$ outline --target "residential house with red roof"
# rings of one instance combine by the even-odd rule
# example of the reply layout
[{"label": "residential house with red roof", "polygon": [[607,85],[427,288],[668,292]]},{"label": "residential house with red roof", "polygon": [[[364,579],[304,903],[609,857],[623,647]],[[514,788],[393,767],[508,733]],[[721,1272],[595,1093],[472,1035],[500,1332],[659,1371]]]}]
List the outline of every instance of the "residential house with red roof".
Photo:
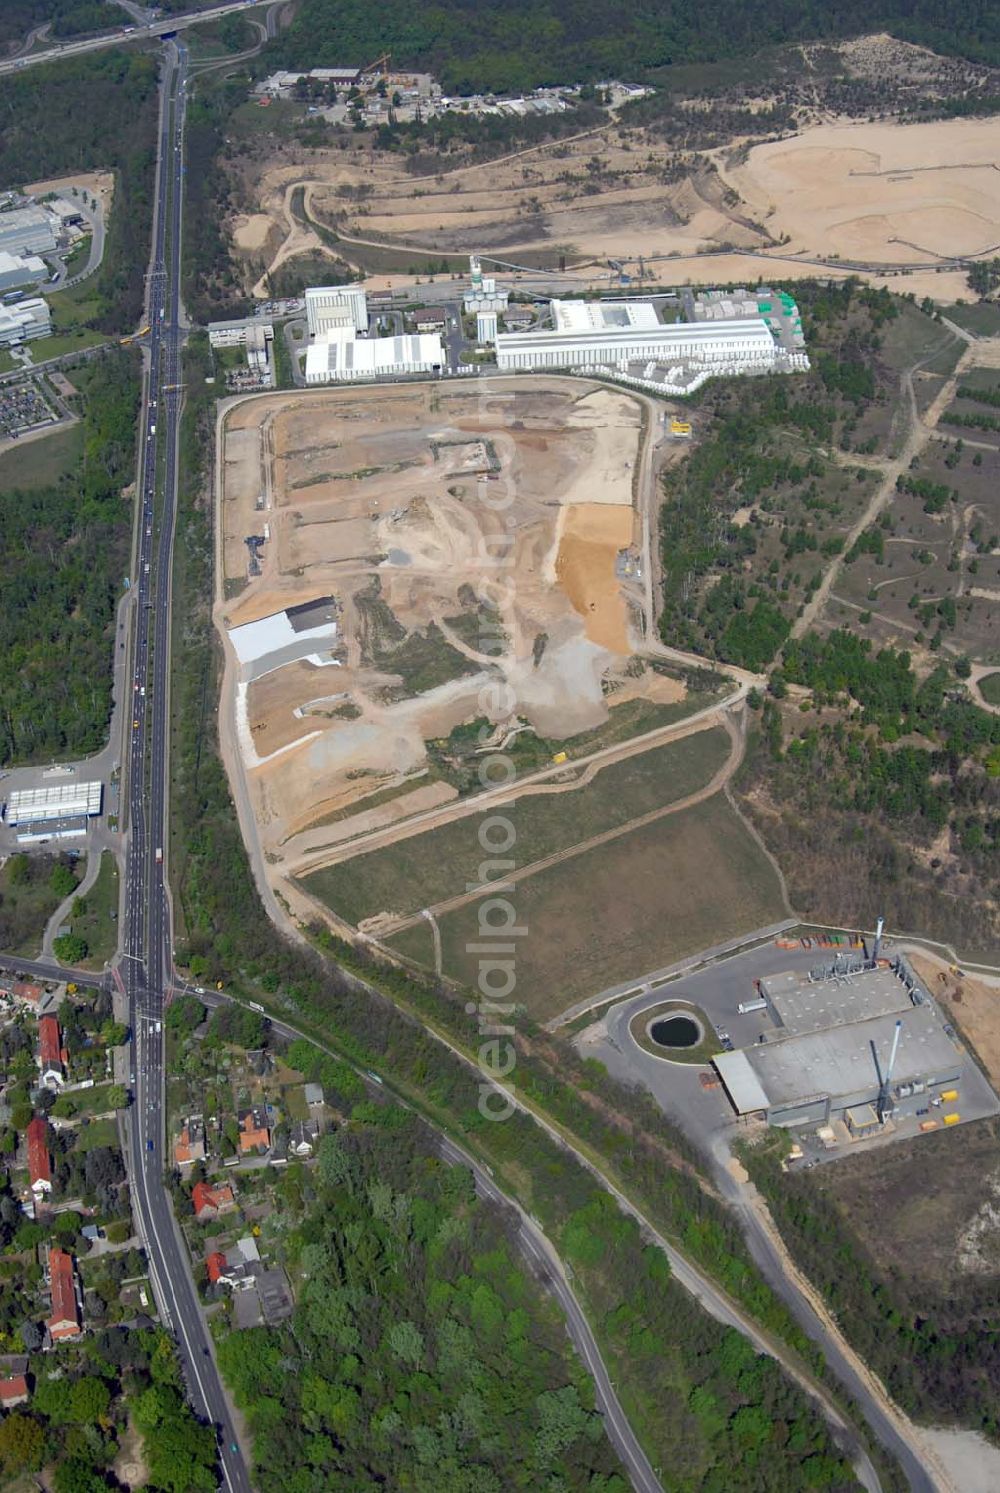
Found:
[{"label": "residential house with red roof", "polygon": [[8,1410],[27,1401],[29,1397],[29,1391],[26,1377],[22,1374],[0,1379],[0,1405],[4,1410]]},{"label": "residential house with red roof", "polygon": [[42,1084],[51,1089],[59,1089],[66,1080],[66,1072],[65,1053],[62,1046],[59,1024],[56,1015],[45,1015],[39,1018],[39,1049],[38,1060]]},{"label": "residential house with red roof", "polygon": [[205,1159],[206,1153],[204,1124],[201,1116],[192,1115],[183,1123],[178,1140],[174,1146],[174,1160],[178,1167],[188,1166]]},{"label": "residential house with red roof", "polygon": [[192,1205],[196,1217],[201,1220],[209,1220],[235,1209],[235,1193],[229,1185],[214,1187],[204,1182],[197,1182],[192,1190]]},{"label": "residential house with red roof", "polygon": [[47,1121],[41,1116],[35,1116],[26,1128],[29,1181],[30,1187],[37,1200],[51,1193],[52,1187],[50,1158]]},{"label": "residential house with red roof", "polygon": [[74,1270],[73,1257],[58,1247],[52,1247],[49,1251],[49,1283],[52,1306],[52,1311],[47,1324],[51,1337],[56,1341],[79,1336],[82,1330]]},{"label": "residential house with red roof", "polygon": [[251,1153],[263,1154],[269,1149],[271,1138],[264,1107],[259,1105],[238,1112],[240,1152],[245,1155]]},{"label": "residential house with red roof", "polygon": [[226,1257],[224,1253],[216,1251],[206,1257],[206,1267],[209,1281],[217,1284],[226,1268]]}]

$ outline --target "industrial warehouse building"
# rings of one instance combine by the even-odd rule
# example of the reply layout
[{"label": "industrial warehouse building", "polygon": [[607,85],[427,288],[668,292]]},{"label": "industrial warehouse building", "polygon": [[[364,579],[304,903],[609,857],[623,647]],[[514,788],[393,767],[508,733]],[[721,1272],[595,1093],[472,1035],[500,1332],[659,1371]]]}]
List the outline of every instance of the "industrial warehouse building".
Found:
[{"label": "industrial warehouse building", "polygon": [[69,818],[97,816],[101,813],[102,797],[102,784],[100,780],[82,782],[75,780],[50,786],[12,791],[6,805],[7,823],[13,826],[26,823],[44,823]]},{"label": "industrial warehouse building", "polygon": [[366,332],[368,327],[368,314],[366,293],[359,285],[348,285],[308,288],[305,292],[305,305],[309,338],[323,337],[327,332],[349,327],[358,332]]},{"label": "industrial warehouse building", "polygon": [[44,299],[34,298],[9,306],[0,306],[0,346],[19,345],[23,342],[51,335],[51,311]]},{"label": "industrial warehouse building", "polygon": [[439,371],[446,361],[440,336],[428,334],[411,334],[393,337],[356,339],[353,328],[346,328],[337,333],[331,332],[308,348],[306,356],[305,380],[307,385],[318,385],[333,382],[365,380]]},{"label": "industrial warehouse building", "polygon": [[[833,975],[826,971],[811,979],[792,972],[759,981],[761,1002],[777,1029],[752,1046],[718,1055],[712,1061],[738,1114],[763,1118],[771,1125],[788,1127],[826,1125],[833,1119],[842,1120],[855,1136],[876,1125],[879,1096],[910,1113],[960,1086],[966,1055],[947,1032],[937,1008],[902,959],[893,967],[855,968]],[[888,1095],[882,1094],[898,1022],[899,1040]]]},{"label": "industrial warehouse building", "polygon": [[256,318],[248,318],[239,320],[208,323],[209,345],[214,349],[221,349],[239,346],[246,346],[250,343],[256,344],[257,339],[261,333],[265,340],[272,340],[274,335],[273,323]]},{"label": "industrial warehouse building", "polygon": [[57,248],[53,217],[40,208],[23,208],[0,214],[0,250],[16,255],[31,255],[51,253]]},{"label": "industrial warehouse building", "polygon": [[35,255],[25,256],[15,255],[0,249],[0,294],[29,285],[34,285],[47,278],[49,273],[47,267],[41,258]]},{"label": "industrial warehouse building", "polygon": [[228,635],[241,667],[243,680],[249,681],[284,665],[304,659],[319,667],[331,664],[331,651],[339,637],[339,607],[334,596],[325,596],[231,628]]},{"label": "industrial warehouse building", "polygon": [[[578,302],[571,314],[563,309],[568,303],[553,302],[554,329],[499,334],[496,343],[498,368],[502,371],[532,370],[546,368],[620,366],[630,362],[692,363],[719,372],[756,371],[765,372],[777,366],[776,342],[763,319],[720,321],[703,324],[661,324],[640,316],[633,320],[640,307],[631,305],[619,326],[605,321],[585,329],[574,324],[578,317],[577,305],[585,312],[592,308]],[[600,308],[613,314],[614,304]]]},{"label": "industrial warehouse building", "polygon": [[652,301],[590,301],[576,300],[564,301],[556,299],[551,302],[551,312],[555,331],[570,333],[604,332],[635,328],[660,328],[663,324]]}]

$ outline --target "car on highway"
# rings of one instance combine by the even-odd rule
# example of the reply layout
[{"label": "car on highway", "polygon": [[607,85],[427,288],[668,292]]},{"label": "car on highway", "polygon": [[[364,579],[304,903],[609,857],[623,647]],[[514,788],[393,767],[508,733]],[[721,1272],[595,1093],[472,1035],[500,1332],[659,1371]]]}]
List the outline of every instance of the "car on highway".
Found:
[{"label": "car on highway", "polygon": [[147,1152],[154,1152],[154,1143],[151,1138],[147,1139],[146,1146]]},{"label": "car on highway", "polygon": [[139,730],[139,721],[136,717],[133,721],[133,730]]}]

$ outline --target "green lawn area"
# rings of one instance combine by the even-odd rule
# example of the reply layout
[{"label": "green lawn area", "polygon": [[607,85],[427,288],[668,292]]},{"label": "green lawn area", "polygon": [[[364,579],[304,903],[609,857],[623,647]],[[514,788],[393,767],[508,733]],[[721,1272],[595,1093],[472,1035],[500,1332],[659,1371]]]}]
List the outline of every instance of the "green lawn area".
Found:
[{"label": "green lawn area", "polygon": [[99,301],[95,291],[95,277],[89,277],[77,286],[67,289],[57,291],[47,297],[51,310],[53,327],[59,332],[80,326],[95,317],[100,309]]},{"label": "green lawn area", "polygon": [[1000,305],[992,301],[965,305],[957,305],[942,308],[942,313],[962,328],[980,336],[991,337],[1000,334]]},{"label": "green lawn area", "polygon": [[87,328],[80,328],[35,341],[31,346],[33,362],[37,364],[74,352],[78,352],[103,343],[109,340],[100,333]]},{"label": "green lawn area", "polygon": [[[509,895],[519,924],[528,930],[516,940],[514,1000],[538,1019],[548,1019],[579,1000],[781,919],[785,914],[776,873],[743,823],[720,792],[706,801],[562,863],[516,884]],[[441,917],[444,973],[471,987],[480,973],[476,945],[481,940],[476,902]]]},{"label": "green lawn area", "polygon": [[0,490],[18,489],[29,490],[53,485],[65,474],[76,468],[82,456],[83,442],[82,425],[74,424],[62,428],[40,439],[20,442],[0,456]]},{"label": "green lawn area", "polygon": [[116,1120],[109,1118],[102,1118],[80,1126],[76,1129],[76,1150],[82,1152],[103,1147],[116,1147],[119,1143],[119,1135]]},{"label": "green lawn area", "polygon": [[85,968],[100,969],[112,957],[117,946],[118,932],[117,916],[119,895],[119,876],[114,857],[110,852],[103,852],[97,881],[83,899],[84,907],[82,914],[71,919],[72,931],[86,940],[89,952],[83,963]]},{"label": "green lawn area", "polygon": [[16,360],[6,348],[0,348],[0,374],[11,372],[20,367],[20,363]]},{"label": "green lawn area", "polygon": [[112,1108],[108,1097],[113,1085],[109,1082],[87,1089],[76,1090],[62,1095],[57,1099],[55,1113],[68,1109],[70,1118],[80,1115],[89,1115],[102,1114]]},{"label": "green lawn area", "polygon": [[[708,783],[728,756],[728,737],[721,728],[714,728],[604,767],[588,785],[575,791],[527,795],[501,811],[514,827],[515,839],[509,856],[519,868],[683,798]],[[465,890],[466,883],[479,881],[478,868],[485,857],[478,838],[481,815],[473,814],[437,829],[314,873],[305,881],[306,888],[354,925],[382,910],[410,914]]]},{"label": "green lawn area", "polygon": [[984,699],[991,705],[1000,705],[1000,670],[982,677],[979,681],[979,689]]}]

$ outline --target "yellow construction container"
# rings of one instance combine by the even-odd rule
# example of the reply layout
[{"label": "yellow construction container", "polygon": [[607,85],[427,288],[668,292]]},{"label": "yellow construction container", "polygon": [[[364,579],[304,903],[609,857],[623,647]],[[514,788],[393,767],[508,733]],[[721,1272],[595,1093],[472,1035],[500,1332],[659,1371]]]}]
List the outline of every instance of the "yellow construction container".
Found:
[{"label": "yellow construction container", "polygon": [[951,1102],[957,1100],[958,1096],[958,1091],[955,1089],[944,1090],[940,1095],[941,1100],[945,1102]]},{"label": "yellow construction container", "polygon": [[670,430],[672,435],[682,435],[689,436],[692,432],[692,427],[690,422],[672,418],[670,424]]},{"label": "yellow construction container", "polygon": [[943,1122],[945,1126],[950,1126],[959,1123],[960,1119],[960,1115],[956,1112],[952,1112],[943,1116]]},{"label": "yellow construction container", "polygon": [[552,760],[554,764],[560,764],[565,763],[568,759],[568,755],[566,751],[561,751],[553,755]]}]

